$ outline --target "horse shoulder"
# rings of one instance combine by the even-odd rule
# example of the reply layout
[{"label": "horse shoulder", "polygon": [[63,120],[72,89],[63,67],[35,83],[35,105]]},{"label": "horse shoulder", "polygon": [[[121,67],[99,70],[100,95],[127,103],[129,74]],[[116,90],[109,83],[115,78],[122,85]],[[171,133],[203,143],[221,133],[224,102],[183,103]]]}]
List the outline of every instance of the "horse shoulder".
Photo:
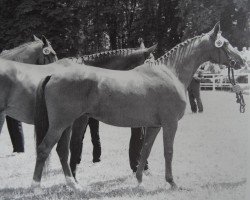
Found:
[{"label": "horse shoulder", "polygon": [[186,94],[184,85],[182,84],[176,76],[171,70],[167,69],[168,70],[162,71],[160,70],[155,72],[159,75],[158,76],[157,83],[158,95],[161,100],[162,103],[163,101],[163,104],[159,105],[160,111],[161,113],[165,113],[162,115],[166,115],[178,118],[178,119],[182,117],[184,113],[186,106]]}]

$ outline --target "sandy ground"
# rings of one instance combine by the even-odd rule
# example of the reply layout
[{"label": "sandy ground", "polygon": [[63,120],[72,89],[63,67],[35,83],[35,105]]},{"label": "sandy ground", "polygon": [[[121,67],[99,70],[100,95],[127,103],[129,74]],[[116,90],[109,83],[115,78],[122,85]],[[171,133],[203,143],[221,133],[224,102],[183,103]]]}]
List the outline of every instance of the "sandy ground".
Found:
[{"label": "sandy ground", "polygon": [[208,92],[202,92],[202,96],[204,107],[204,113],[200,114],[192,114],[188,105],[184,117],[179,123],[175,141],[174,150],[173,169],[174,177],[178,185],[188,189],[181,191],[170,191],[164,180],[164,159],[163,152],[162,131],[158,135],[154,145],[149,159],[150,175],[144,176],[143,182],[143,186],[137,187],[136,180],[129,167],[128,154],[128,147],[130,136],[130,129],[126,128],[119,128],[101,124],[100,128],[100,132],[102,147],[102,161],[97,164],[92,164],[92,143],[88,129],[84,140],[83,158],[82,162],[78,167],[78,179],[84,190],[81,194],[76,194],[65,186],[65,181],[58,158],[54,150],[52,156],[49,175],[42,179],[42,193],[38,195],[34,195],[30,188],[35,162],[35,149],[33,135],[33,126],[24,124],[26,154],[13,155],[10,139],[5,125],[0,138],[0,199],[105,199],[123,200],[138,199],[142,199],[195,200],[241,200],[245,198],[245,193],[247,185],[247,141],[250,130],[250,101],[250,97],[245,95],[245,100],[247,104],[247,111],[243,114],[239,113],[239,105],[235,103],[235,94],[226,92]]}]

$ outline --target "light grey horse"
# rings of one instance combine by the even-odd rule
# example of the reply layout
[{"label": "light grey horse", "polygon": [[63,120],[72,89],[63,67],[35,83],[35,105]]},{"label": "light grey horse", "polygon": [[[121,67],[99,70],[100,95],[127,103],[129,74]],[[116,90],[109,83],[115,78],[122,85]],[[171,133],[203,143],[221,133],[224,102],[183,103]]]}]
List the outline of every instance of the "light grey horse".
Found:
[{"label": "light grey horse", "polygon": [[199,66],[203,63],[207,61],[228,65],[234,62],[233,68],[239,68],[245,64],[239,52],[233,48],[225,38],[221,36],[220,26],[217,23],[214,28],[208,33],[190,39],[176,46],[170,51],[155,61],[146,63],[129,71],[119,71],[103,69],[99,69],[87,66],[84,68],[74,63],[68,63],[71,67],[46,78],[40,82],[37,92],[37,98],[35,124],[40,144],[37,149],[37,157],[32,186],[35,188],[39,187],[45,162],[54,145],[58,143],[58,152],[66,179],[67,184],[74,189],[79,189],[79,185],[75,181],[72,175],[67,161],[68,153],[68,144],[64,141],[69,139],[68,127],[72,124],[74,120],[83,115],[93,117],[105,123],[116,126],[127,127],[147,127],[145,139],[140,162],[136,174],[139,184],[142,180],[142,171],[150,152],[155,139],[161,127],[163,128],[163,134],[165,165],[165,178],[172,188],[177,188],[172,176],[172,164],[174,137],[178,126],[178,121],[183,117],[186,105],[186,91],[193,75]]}]

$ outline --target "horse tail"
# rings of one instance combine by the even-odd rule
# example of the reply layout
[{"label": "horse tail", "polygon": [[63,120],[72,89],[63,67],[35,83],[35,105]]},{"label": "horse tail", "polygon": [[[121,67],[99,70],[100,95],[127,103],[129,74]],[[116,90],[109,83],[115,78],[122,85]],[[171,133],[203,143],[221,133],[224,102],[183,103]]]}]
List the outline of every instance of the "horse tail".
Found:
[{"label": "horse tail", "polygon": [[[48,76],[43,79],[40,82],[37,89],[36,94],[35,112],[34,115],[35,134],[36,146],[36,153],[38,156],[38,147],[42,142],[48,130],[49,126],[48,116],[46,103],[45,98],[45,89],[46,85],[50,79],[51,77],[52,76]],[[49,168],[50,159],[50,155],[49,155],[45,163],[43,174],[46,176],[48,174]]]},{"label": "horse tail", "polygon": [[45,98],[45,89],[46,85],[50,79],[51,77],[52,76],[48,76],[43,79],[40,82],[37,89],[36,94],[35,112],[34,117],[35,132],[36,146],[36,150],[37,150],[39,145],[40,145],[44,138],[48,130],[49,126],[48,116],[46,103]]}]

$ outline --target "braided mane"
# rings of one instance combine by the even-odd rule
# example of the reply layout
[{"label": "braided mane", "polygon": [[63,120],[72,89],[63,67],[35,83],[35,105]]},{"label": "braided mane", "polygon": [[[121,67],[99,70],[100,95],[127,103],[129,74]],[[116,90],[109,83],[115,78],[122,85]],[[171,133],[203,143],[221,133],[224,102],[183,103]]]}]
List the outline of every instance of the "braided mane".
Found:
[{"label": "braided mane", "polygon": [[150,62],[150,64],[161,65],[159,64],[164,64],[166,61],[167,60],[171,58],[171,54],[172,55],[177,52],[180,48],[184,48],[186,47],[192,42],[203,37],[203,36],[207,34],[201,34],[201,35],[193,37],[194,38],[188,39],[186,40],[181,43],[177,44],[177,45],[167,52],[162,56],[157,59]]},{"label": "braided mane", "polygon": [[98,53],[87,55],[76,57],[72,57],[69,59],[74,60],[79,64],[83,64],[85,62],[95,61],[100,60],[113,56],[118,56],[125,57],[129,55],[137,50],[141,49],[139,48],[129,48],[125,49],[121,49],[106,51]]},{"label": "braided mane", "polygon": [[39,43],[43,44],[42,43],[41,41],[31,41],[33,42],[29,42],[19,45],[19,46],[9,50],[3,50],[0,55],[2,57],[6,56],[10,54],[14,54],[15,53],[21,49],[26,47],[29,46],[34,45]]}]

